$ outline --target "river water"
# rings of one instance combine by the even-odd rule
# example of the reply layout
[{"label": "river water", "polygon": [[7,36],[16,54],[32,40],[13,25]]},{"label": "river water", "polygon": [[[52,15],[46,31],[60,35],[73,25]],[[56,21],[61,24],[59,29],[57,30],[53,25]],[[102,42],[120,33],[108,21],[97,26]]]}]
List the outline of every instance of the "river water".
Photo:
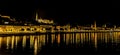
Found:
[{"label": "river water", "polygon": [[61,54],[59,55],[64,54],[71,54],[75,55],[84,54],[84,55],[91,54],[91,55],[96,54],[94,55],[98,54],[102,55],[103,54],[120,54],[120,32],[101,32],[97,33],[56,33],[52,34],[50,33],[35,35],[0,35],[0,55],[47,55],[54,54],[56,55]]}]

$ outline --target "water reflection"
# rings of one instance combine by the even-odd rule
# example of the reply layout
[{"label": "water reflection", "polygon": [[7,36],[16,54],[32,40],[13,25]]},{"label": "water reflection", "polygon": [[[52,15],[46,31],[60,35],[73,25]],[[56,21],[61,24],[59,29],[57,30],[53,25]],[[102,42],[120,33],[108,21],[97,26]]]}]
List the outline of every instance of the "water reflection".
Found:
[{"label": "water reflection", "polygon": [[[89,45],[91,49],[93,47],[98,50],[95,51],[99,50],[99,48],[105,47],[106,49],[106,45],[108,47],[113,47],[111,48],[118,46],[120,42],[120,32],[108,32],[106,33],[61,33],[53,34],[47,33],[49,34],[33,35],[28,35],[14,36],[16,35],[10,36],[1,36],[0,39],[0,50],[1,48],[0,52],[4,52],[7,51],[11,53],[12,52],[13,54],[17,52],[18,49],[20,51],[23,52],[33,53],[30,55],[37,55],[37,54],[45,49],[44,47],[49,46],[50,48],[54,48],[55,47],[54,44],[59,46],[58,47],[58,48],[62,48],[61,47],[65,49],[67,49],[64,47],[68,47],[70,49],[74,47],[75,48],[81,48],[85,47],[86,48],[85,46],[87,45],[87,48]],[[116,48],[116,49],[120,49],[120,48]]]}]

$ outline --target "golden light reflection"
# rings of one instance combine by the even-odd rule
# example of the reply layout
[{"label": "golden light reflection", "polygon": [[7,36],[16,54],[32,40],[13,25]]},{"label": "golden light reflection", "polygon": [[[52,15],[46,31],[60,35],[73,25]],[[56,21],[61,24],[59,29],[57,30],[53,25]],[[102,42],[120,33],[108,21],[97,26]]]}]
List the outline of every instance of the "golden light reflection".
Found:
[{"label": "golden light reflection", "polygon": [[38,46],[39,50],[41,50],[41,48],[44,44],[45,46],[45,35],[41,35],[37,38],[39,38],[38,41],[39,39]]},{"label": "golden light reflection", "polygon": [[[4,47],[5,44],[5,49],[11,49],[9,48],[13,49],[19,47],[18,44],[21,43],[21,46],[23,49],[29,46],[27,46],[27,42],[31,41],[30,42],[30,48],[33,49],[34,49],[34,55],[38,55],[36,54],[41,50],[43,46],[46,46],[44,45],[51,42],[52,43],[53,45],[56,41],[58,44],[58,46],[61,42],[62,41],[67,45],[76,43],[77,47],[78,45],[82,45],[83,48],[84,46],[84,44],[93,44],[96,49],[98,48],[98,42],[102,42],[100,43],[104,42],[106,44],[110,42],[113,43],[117,44],[116,45],[120,43],[120,32],[111,32],[113,33],[107,32],[109,33],[67,33],[62,35],[60,34],[51,34],[51,36],[49,35],[43,34],[39,35],[35,35],[25,36],[27,35],[21,36],[10,36],[0,37],[0,49]],[[51,38],[51,41],[49,42],[48,41],[49,38]],[[85,43],[88,42],[90,43]]]},{"label": "golden light reflection", "polygon": [[23,48],[26,46],[26,37],[28,36],[23,36],[22,44]]},{"label": "golden light reflection", "polygon": [[2,37],[0,37],[0,49],[2,45]]},{"label": "golden light reflection", "polygon": [[14,41],[15,43],[14,39],[15,41],[15,36],[12,36],[12,40],[11,49],[15,48],[14,47]]},{"label": "golden light reflection", "polygon": [[86,34],[87,33],[83,33],[83,42],[85,42],[86,38],[85,40],[86,36],[85,37]]},{"label": "golden light reflection", "polygon": [[45,45],[46,40],[45,39],[45,35],[41,36],[43,37],[42,40],[43,45]]},{"label": "golden light reflection", "polygon": [[91,39],[94,43],[94,33],[91,33]]},{"label": "golden light reflection", "polygon": [[37,43],[37,39],[35,39],[34,50],[34,55],[37,55],[38,44]]},{"label": "golden light reflection", "polygon": [[69,44],[69,40],[70,34],[66,34],[66,45]]},{"label": "golden light reflection", "polygon": [[80,41],[80,34],[78,33],[76,33],[76,43],[79,43]]},{"label": "golden light reflection", "polygon": [[115,32],[114,41],[115,44],[117,40],[117,39],[116,35],[117,37],[117,32]]},{"label": "golden light reflection", "polygon": [[69,42],[72,43],[72,34],[70,34],[69,38]]},{"label": "golden light reflection", "polygon": [[55,40],[55,34],[51,34],[51,36],[52,42],[51,40],[52,44]]},{"label": "golden light reflection", "polygon": [[15,43],[16,49],[19,41],[19,36],[16,36],[15,39]]},{"label": "golden light reflection", "polygon": [[34,36],[30,35],[30,48],[32,48],[34,43]]},{"label": "golden light reflection", "polygon": [[38,35],[32,36],[31,34],[30,39],[30,48],[34,48],[34,54],[36,55],[38,51],[40,51],[43,45],[45,45],[45,35]]},{"label": "golden light reflection", "polygon": [[117,37],[118,41],[116,42],[120,43],[120,32],[118,32],[118,39]]},{"label": "golden light reflection", "polygon": [[66,41],[66,34],[63,34],[63,37],[65,43]]},{"label": "golden light reflection", "polygon": [[49,36],[47,34],[46,36],[46,41],[48,44],[48,40]]},{"label": "golden light reflection", "polygon": [[57,43],[60,44],[60,34],[58,34],[57,39]]},{"label": "golden light reflection", "polygon": [[90,40],[89,44],[91,41],[91,33],[89,33],[89,42]]},{"label": "golden light reflection", "polygon": [[72,43],[76,43],[74,42],[75,40],[75,34],[73,32],[72,39]]},{"label": "golden light reflection", "polygon": [[97,33],[96,32],[94,37],[95,39],[95,48],[97,48]]},{"label": "golden light reflection", "polygon": [[108,38],[106,34],[105,37],[105,43],[107,43],[108,39],[106,38]]},{"label": "golden light reflection", "polygon": [[37,42],[38,45],[38,48],[41,47],[41,36],[43,35],[40,35],[36,36],[38,44]]},{"label": "golden light reflection", "polygon": [[81,34],[80,32],[81,36],[81,42],[82,44],[84,40],[82,32]]},{"label": "golden light reflection", "polygon": [[6,42],[7,48],[5,49],[9,49],[10,41],[11,38],[9,37],[4,37],[7,39]]}]

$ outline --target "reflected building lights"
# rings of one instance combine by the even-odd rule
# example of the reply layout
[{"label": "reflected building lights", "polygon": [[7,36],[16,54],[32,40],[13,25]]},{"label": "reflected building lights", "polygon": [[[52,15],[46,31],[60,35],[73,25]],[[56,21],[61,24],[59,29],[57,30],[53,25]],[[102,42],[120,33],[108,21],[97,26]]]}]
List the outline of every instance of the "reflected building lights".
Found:
[{"label": "reflected building lights", "polygon": [[28,36],[23,36],[22,44],[23,48],[26,46],[26,37]]},{"label": "reflected building lights", "polygon": [[65,40],[63,40],[66,44],[66,34],[63,34],[63,39]]},{"label": "reflected building lights", "polygon": [[89,40],[91,43],[91,33],[89,33]]},{"label": "reflected building lights", "polygon": [[115,41],[115,42],[117,46],[117,42],[118,38],[117,40],[118,36],[116,32]]},{"label": "reflected building lights", "polygon": [[105,38],[105,42],[106,44],[108,40],[106,39],[108,38],[106,33]]},{"label": "reflected building lights", "polygon": [[[111,33],[72,33],[62,34],[64,35],[60,34],[52,34],[48,35],[50,34],[45,35],[47,34],[35,35],[25,36],[27,35],[21,36],[12,36],[0,37],[0,49],[10,49],[14,50],[14,48],[18,48],[19,47],[18,44],[20,45],[19,42],[20,44],[21,42],[21,46],[24,50],[27,46],[28,48],[27,43],[28,42],[30,42],[30,50],[31,48],[34,52],[34,55],[37,55],[38,52],[41,51],[42,47],[46,45],[48,43],[50,43],[55,44],[57,41],[57,45],[60,45],[60,43],[66,43],[64,44],[68,46],[69,44],[71,48],[71,46],[73,47],[77,47],[75,46],[80,47],[84,47],[85,44],[91,44],[95,46],[93,47],[97,49],[99,47],[98,44],[98,43],[102,43],[106,44],[105,46],[109,43],[115,43],[116,45],[116,47],[118,43],[119,45],[120,41],[119,43],[120,39],[120,32],[113,32]],[[3,48],[4,46],[5,44],[5,48]],[[114,47],[115,45],[111,45]],[[51,39],[51,40],[49,39],[50,37]],[[49,40],[50,42],[47,41]],[[74,44],[76,45],[73,45]]]},{"label": "reflected building lights", "polygon": [[45,45],[45,40],[46,42],[45,38],[45,35],[41,36],[44,38],[42,39],[43,45]]},{"label": "reflected building lights", "polygon": [[55,40],[55,34],[51,34],[51,36],[52,42],[51,40],[52,44]]},{"label": "reflected building lights", "polygon": [[35,42],[34,47],[34,55],[37,55],[37,51],[38,47],[37,43],[38,43],[36,38],[35,37],[35,41],[34,44]]},{"label": "reflected building lights", "polygon": [[57,43],[60,44],[60,34],[58,34],[57,39]]},{"label": "reflected building lights", "polygon": [[97,33],[96,32],[94,37],[95,39],[95,48],[97,48]]},{"label": "reflected building lights", "polygon": [[16,36],[15,39],[15,43],[16,49],[18,44],[19,38],[19,36]]},{"label": "reflected building lights", "polygon": [[81,36],[78,34],[76,34],[76,42],[74,43],[79,43],[80,41],[79,37]]},{"label": "reflected building lights", "polygon": [[72,34],[70,34],[69,41],[71,45],[72,42]]},{"label": "reflected building lights", "polygon": [[75,37],[73,32],[72,36],[71,41],[72,39],[72,44],[74,44]]},{"label": "reflected building lights", "polygon": [[10,37],[5,37],[6,41],[6,49],[9,49],[10,41]]},{"label": "reflected building lights", "polygon": [[84,43],[86,39],[84,38],[86,38],[85,34],[87,33],[83,33],[83,41]]},{"label": "reflected building lights", "polygon": [[43,35],[41,35],[39,39],[39,42],[38,45],[40,51],[43,43]]},{"label": "reflected building lights", "polygon": [[94,41],[94,33],[91,33],[91,40]]},{"label": "reflected building lights", "polygon": [[69,43],[69,39],[70,35],[68,34],[66,34],[66,45],[70,44]]},{"label": "reflected building lights", "polygon": [[46,41],[48,44],[48,37],[50,36],[46,35]]},{"label": "reflected building lights", "polygon": [[38,46],[38,48],[41,47],[41,42],[40,44],[41,40],[40,42],[41,38],[42,35],[38,35],[36,36],[38,44],[37,42]]},{"label": "reflected building lights", "polygon": [[2,45],[2,37],[0,35],[0,49]]},{"label": "reflected building lights", "polygon": [[30,48],[32,48],[34,43],[34,36],[30,35]]},{"label": "reflected building lights", "polygon": [[86,41],[88,42],[89,40],[89,35],[88,34],[90,33],[86,33],[85,36]]},{"label": "reflected building lights", "polygon": [[84,38],[83,40],[83,34],[81,33],[80,32],[81,36],[81,41],[82,45],[83,43]]},{"label": "reflected building lights", "polygon": [[15,37],[16,36],[12,36],[12,40],[11,49],[15,48],[14,47],[14,45],[15,39],[14,41]]},{"label": "reflected building lights", "polygon": [[116,42],[120,43],[120,32],[118,32],[118,39],[117,37],[118,41]]}]

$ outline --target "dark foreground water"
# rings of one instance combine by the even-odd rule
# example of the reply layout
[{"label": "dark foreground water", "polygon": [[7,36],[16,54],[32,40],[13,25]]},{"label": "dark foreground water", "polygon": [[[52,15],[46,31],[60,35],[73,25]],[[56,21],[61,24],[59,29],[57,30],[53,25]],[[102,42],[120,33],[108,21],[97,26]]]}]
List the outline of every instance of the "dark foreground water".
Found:
[{"label": "dark foreground water", "polygon": [[3,35],[5,36],[1,35],[0,38],[0,55],[50,55],[52,54],[57,55],[66,54],[79,55],[79,54],[83,55],[92,54],[90,55],[96,54],[94,55],[100,54],[98,55],[109,54],[115,54],[113,55],[117,54],[119,55],[120,53],[120,32],[109,32],[105,33],[101,32],[103,33],[59,33],[51,34],[49,33],[37,35]]}]

